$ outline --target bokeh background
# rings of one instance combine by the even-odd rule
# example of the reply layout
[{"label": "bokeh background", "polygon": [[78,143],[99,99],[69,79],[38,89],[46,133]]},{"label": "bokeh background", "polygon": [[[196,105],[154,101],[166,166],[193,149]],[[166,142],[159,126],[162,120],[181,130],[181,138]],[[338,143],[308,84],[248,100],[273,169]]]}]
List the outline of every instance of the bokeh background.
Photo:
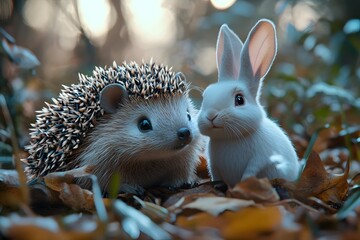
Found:
[{"label": "bokeh background", "polygon": [[[211,83],[217,81],[217,72],[215,58],[215,46],[219,27],[225,22],[244,40],[251,27],[261,18],[269,18],[276,24],[279,50],[276,60],[264,84],[262,100],[272,118],[278,121],[290,134],[305,137],[311,136],[316,129],[329,123],[340,131],[344,126],[359,127],[360,117],[360,60],[359,56],[360,44],[360,0],[163,0],[1,0],[0,5],[1,48],[0,63],[0,93],[4,95],[11,114],[20,146],[24,146],[29,139],[27,130],[35,118],[35,111],[44,106],[43,102],[57,96],[63,84],[67,85],[78,82],[77,72],[91,75],[94,66],[111,65],[114,60],[120,63],[125,60],[147,61],[152,57],[157,62],[173,66],[176,71],[182,71],[193,85],[203,89]],[[8,124],[0,112],[0,136],[3,144],[9,140]],[[199,91],[192,91],[191,96],[199,107],[201,103],[201,95]]]}]

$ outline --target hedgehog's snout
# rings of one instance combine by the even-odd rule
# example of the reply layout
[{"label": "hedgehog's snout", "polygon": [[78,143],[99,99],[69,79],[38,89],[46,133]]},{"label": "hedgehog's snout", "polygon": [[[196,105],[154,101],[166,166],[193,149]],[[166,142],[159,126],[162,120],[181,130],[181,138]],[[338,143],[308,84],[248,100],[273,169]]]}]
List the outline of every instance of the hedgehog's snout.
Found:
[{"label": "hedgehog's snout", "polygon": [[190,143],[192,139],[192,137],[190,129],[186,128],[187,127],[183,127],[179,129],[177,133],[177,136],[180,144],[179,144],[178,148],[182,148]]}]

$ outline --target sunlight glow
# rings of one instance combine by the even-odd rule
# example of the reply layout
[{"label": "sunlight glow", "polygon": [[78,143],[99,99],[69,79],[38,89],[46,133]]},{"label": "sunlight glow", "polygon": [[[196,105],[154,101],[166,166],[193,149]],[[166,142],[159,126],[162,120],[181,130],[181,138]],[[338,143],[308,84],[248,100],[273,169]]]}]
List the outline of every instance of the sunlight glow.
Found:
[{"label": "sunlight glow", "polygon": [[294,19],[294,24],[296,28],[300,31],[304,30],[313,24],[317,22],[320,16],[312,6],[308,4],[299,2],[299,3],[294,6],[293,11]]},{"label": "sunlight glow", "polygon": [[106,38],[107,32],[114,26],[117,17],[116,12],[113,8],[111,3],[107,0],[78,0],[77,2],[79,10],[79,15],[81,23],[87,35],[88,36],[98,44],[96,45],[102,45]]},{"label": "sunlight glow", "polygon": [[[80,27],[83,28],[85,33],[90,39],[93,44],[99,46],[103,45],[106,40],[108,31],[113,27],[116,21],[117,17],[116,11],[109,0],[78,0],[80,1],[64,0],[55,2],[47,0],[29,0],[24,3],[23,14],[25,23],[31,27],[40,31],[46,31],[56,36],[57,41],[63,50],[70,51],[76,47],[80,34]],[[79,14],[80,22],[76,22]],[[76,10],[76,6],[79,12],[77,15]]]},{"label": "sunlight glow", "polygon": [[298,32],[299,31],[303,31],[311,27],[318,21],[321,16],[322,13],[316,10],[316,6],[309,2],[299,2],[294,6],[288,5],[279,18],[279,25],[285,30],[288,23],[292,23]]},{"label": "sunlight glow", "polygon": [[127,23],[128,31],[132,42],[139,47],[146,48],[160,46],[164,47],[169,46],[175,41],[177,32],[175,17],[174,12],[167,8],[166,9],[165,0],[141,1],[143,0],[123,0],[121,3],[124,18]]},{"label": "sunlight glow", "polygon": [[199,47],[195,55],[195,67],[196,65],[198,71],[203,75],[209,75],[216,71],[216,60],[215,62],[216,51],[215,47]]},{"label": "sunlight glow", "polygon": [[224,10],[232,6],[236,1],[237,0],[210,0],[212,5],[217,9],[222,10]]},{"label": "sunlight glow", "polygon": [[59,3],[64,11],[58,11],[57,14],[56,21],[54,21],[52,26],[54,30],[52,30],[55,35],[58,35],[58,39],[57,39],[60,46],[63,50],[69,51],[73,50],[76,46],[78,38],[80,34],[80,32],[78,28],[71,21],[65,11],[71,16],[75,16],[76,12],[75,8],[73,4],[71,4],[69,0],[63,0]]},{"label": "sunlight glow", "polygon": [[48,0],[27,0],[29,1],[25,1],[23,9],[23,14],[26,25],[27,24],[33,28],[34,28],[38,30],[44,30],[48,27],[51,14],[52,16],[53,14],[53,8],[51,5]]}]

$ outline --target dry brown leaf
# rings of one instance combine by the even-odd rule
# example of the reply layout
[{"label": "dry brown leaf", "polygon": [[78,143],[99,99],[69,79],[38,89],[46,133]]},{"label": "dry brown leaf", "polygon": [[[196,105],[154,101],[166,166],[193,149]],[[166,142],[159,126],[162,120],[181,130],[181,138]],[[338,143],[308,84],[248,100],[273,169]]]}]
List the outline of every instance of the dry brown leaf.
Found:
[{"label": "dry brown leaf", "polygon": [[167,208],[174,205],[175,204],[181,199],[185,197],[191,197],[191,199],[195,199],[197,196],[201,196],[204,194],[212,194],[215,196],[224,196],[224,194],[218,190],[214,189],[210,182],[206,182],[194,188],[187,189],[183,191],[177,193],[170,196],[162,205],[163,206]]},{"label": "dry brown leaf", "polygon": [[234,198],[238,198],[248,200],[252,200],[258,203],[269,203],[278,201],[279,197],[277,193],[267,178],[259,179],[255,177],[251,177],[235,185],[232,189],[228,189],[227,194],[228,195]]},{"label": "dry brown leaf", "polygon": [[82,177],[90,175],[94,168],[94,166],[90,165],[88,165],[83,167],[69,170],[70,171],[58,172],[54,172],[49,174],[44,177],[45,184],[51,189],[56,191],[60,191],[63,187],[63,183],[69,183],[67,184],[73,183],[75,178]]},{"label": "dry brown leaf", "polygon": [[228,211],[218,216],[214,216],[208,213],[199,213],[189,217],[179,216],[176,223],[179,226],[189,229],[195,230],[206,227],[212,227],[220,230],[223,238],[228,239],[256,239],[264,234],[272,233],[282,228],[283,217],[281,212],[280,207],[274,207],[258,208],[248,207],[235,212]]},{"label": "dry brown leaf", "polygon": [[341,126],[336,126],[332,125],[331,127],[323,129],[319,132],[318,136],[315,143],[313,147],[313,150],[317,152],[321,152],[326,149],[328,148],[329,142],[330,139],[335,137],[339,135],[340,127]]},{"label": "dry brown leaf", "polygon": [[212,215],[216,216],[227,210],[236,211],[240,209],[245,207],[252,206],[256,203],[255,202],[251,200],[245,200],[213,196],[208,196],[204,197],[200,197],[196,199],[196,200],[192,202],[182,206],[183,209],[189,208],[204,211],[209,213]]},{"label": "dry brown leaf", "polygon": [[291,196],[292,197],[304,202],[308,202],[307,201],[309,197],[314,197],[319,199],[325,203],[329,204],[332,206],[341,206],[347,195],[349,187],[347,180],[349,169],[349,165],[343,175],[341,175],[328,173],[325,169],[323,164],[318,154],[313,151],[310,155],[307,161],[306,165],[302,174],[298,181],[290,182],[284,182],[279,184],[283,187],[288,190]]},{"label": "dry brown leaf", "polygon": [[0,206],[10,207],[11,208],[15,208],[19,206],[22,202],[21,194],[22,194],[19,187],[19,182],[18,175],[16,170],[8,170],[0,169]]},{"label": "dry brown leaf", "polygon": [[86,211],[94,211],[95,209],[93,197],[93,194],[90,190],[82,189],[79,185],[73,184],[75,178],[82,177],[90,175],[93,169],[93,166],[84,166],[84,167],[73,169],[68,171],[51,173],[45,176],[44,179],[46,186],[55,191],[59,192],[59,197],[65,205],[77,211],[81,210]]},{"label": "dry brown leaf", "polygon": [[223,221],[222,220],[221,216],[214,216],[210,214],[205,212],[202,212],[188,217],[184,216],[179,216],[176,221],[176,225],[185,228],[192,230],[195,230],[200,228],[201,227],[213,227],[219,229],[220,229],[224,226],[225,222]]},{"label": "dry brown leaf", "polygon": [[229,212],[224,214],[223,218],[227,223],[222,230],[223,236],[227,239],[250,238],[255,239],[265,233],[267,234],[273,232],[281,227],[282,221],[282,215],[279,207],[269,207],[265,208],[246,208],[238,212],[234,213]]},{"label": "dry brown leaf", "polygon": [[295,148],[297,154],[299,158],[303,158],[303,156],[306,150],[309,143],[308,142],[306,139],[298,135],[292,135],[291,137],[291,141],[293,144]]},{"label": "dry brown leaf", "polygon": [[204,155],[202,155],[198,158],[200,159],[200,163],[197,167],[197,176],[203,179],[207,179],[210,178],[208,169],[207,165],[207,161]]},{"label": "dry brown leaf", "polygon": [[0,196],[1,194],[0,201],[0,206],[2,206],[12,208],[16,208],[22,203],[21,198],[22,194],[18,186],[7,186],[5,187],[0,185]]},{"label": "dry brown leaf", "polygon": [[3,234],[11,239],[18,240],[30,240],[34,239],[41,240],[49,240],[47,239],[58,240],[69,239],[80,240],[93,239],[101,234],[98,231],[97,227],[93,228],[89,228],[89,224],[87,225],[88,227],[81,227],[77,226],[76,231],[64,231],[60,226],[57,221],[53,218],[47,217],[25,217],[14,214],[7,217],[0,217],[1,224],[0,229]]},{"label": "dry brown leaf", "polygon": [[64,204],[73,209],[79,211],[79,210],[88,211],[95,211],[95,207],[94,203],[93,194],[90,190],[83,189],[79,186],[75,184],[71,184],[63,183],[62,188],[61,188],[59,197],[63,202]]}]

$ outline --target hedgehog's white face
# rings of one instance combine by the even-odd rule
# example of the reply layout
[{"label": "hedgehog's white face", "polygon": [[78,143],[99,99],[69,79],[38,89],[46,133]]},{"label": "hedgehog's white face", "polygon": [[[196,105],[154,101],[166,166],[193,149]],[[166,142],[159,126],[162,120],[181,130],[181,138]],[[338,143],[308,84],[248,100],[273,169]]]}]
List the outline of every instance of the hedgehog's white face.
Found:
[{"label": "hedgehog's white face", "polygon": [[150,159],[150,160],[170,157],[176,154],[180,154],[199,134],[195,118],[196,114],[192,104],[186,95],[178,95],[171,97],[164,97],[146,100],[138,99],[135,101],[124,103],[113,116],[111,122],[117,126],[116,132],[113,132],[116,136],[120,144],[114,144],[123,150],[117,149],[124,154],[124,150],[128,151],[125,155],[135,159],[142,160]]},{"label": "hedgehog's white face", "polygon": [[86,147],[79,157],[80,165],[96,165],[94,172],[99,178],[102,188],[106,187],[114,171],[120,172],[123,182],[142,186],[169,185],[177,185],[188,181],[192,181],[198,158],[198,152],[200,148],[200,136],[197,124],[197,113],[187,95],[186,94],[167,97],[156,98],[145,100],[140,98],[135,101],[124,100],[115,112],[104,117],[96,126],[85,143]]}]

